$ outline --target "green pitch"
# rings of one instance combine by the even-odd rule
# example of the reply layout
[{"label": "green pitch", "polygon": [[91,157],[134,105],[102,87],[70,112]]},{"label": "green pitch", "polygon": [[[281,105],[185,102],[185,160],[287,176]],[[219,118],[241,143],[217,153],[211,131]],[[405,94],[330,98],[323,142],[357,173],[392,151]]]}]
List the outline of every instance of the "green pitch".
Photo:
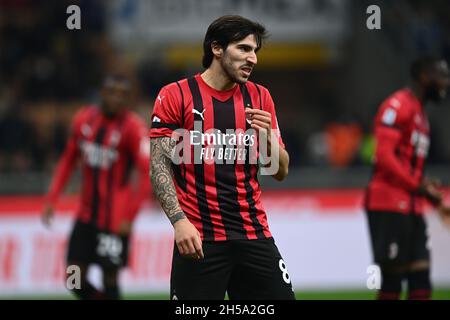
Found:
[{"label": "green pitch", "polygon": [[[373,300],[377,294],[373,291],[361,291],[343,290],[341,291],[300,291],[296,292],[296,298],[299,300]],[[33,296],[20,296],[0,297],[0,299],[14,299],[37,300],[58,300],[73,299],[73,297],[69,295],[51,296],[42,296],[37,295]],[[170,297],[166,294],[140,294],[138,295],[126,295],[124,299],[131,300],[166,300]],[[433,295],[433,299],[440,300],[450,300],[450,288],[441,289],[443,288],[434,290]]]},{"label": "green pitch", "polygon": [[[300,291],[296,292],[296,299],[299,300],[374,300],[377,292],[367,291],[346,291],[308,291],[302,292]],[[168,295],[131,295],[124,297],[127,299],[133,299],[138,300],[142,299],[153,300],[164,300],[168,299]],[[433,293],[433,299],[438,300],[450,300],[450,289],[436,289]]]}]

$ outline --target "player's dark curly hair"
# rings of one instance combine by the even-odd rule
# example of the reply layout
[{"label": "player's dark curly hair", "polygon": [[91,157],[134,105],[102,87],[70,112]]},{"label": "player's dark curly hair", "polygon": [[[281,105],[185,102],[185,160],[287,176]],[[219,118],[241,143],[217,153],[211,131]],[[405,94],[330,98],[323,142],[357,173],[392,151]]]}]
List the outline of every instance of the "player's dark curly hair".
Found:
[{"label": "player's dark curly hair", "polygon": [[263,40],[267,37],[267,32],[264,26],[258,23],[237,15],[227,15],[219,18],[212,22],[205,35],[203,46],[204,53],[202,63],[204,68],[209,68],[213,60],[213,54],[211,46],[216,41],[225,51],[229,43],[239,41],[252,34],[255,36],[257,44],[257,51],[261,48]]}]

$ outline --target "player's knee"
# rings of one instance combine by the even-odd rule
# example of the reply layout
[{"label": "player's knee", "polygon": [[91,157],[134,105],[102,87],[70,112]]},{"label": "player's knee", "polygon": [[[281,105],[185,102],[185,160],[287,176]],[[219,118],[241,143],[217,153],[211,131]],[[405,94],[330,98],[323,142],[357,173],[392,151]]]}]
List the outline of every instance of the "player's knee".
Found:
[{"label": "player's knee", "polygon": [[417,260],[419,261],[415,261],[410,264],[408,270],[410,272],[417,272],[430,269],[430,264],[429,260]]}]

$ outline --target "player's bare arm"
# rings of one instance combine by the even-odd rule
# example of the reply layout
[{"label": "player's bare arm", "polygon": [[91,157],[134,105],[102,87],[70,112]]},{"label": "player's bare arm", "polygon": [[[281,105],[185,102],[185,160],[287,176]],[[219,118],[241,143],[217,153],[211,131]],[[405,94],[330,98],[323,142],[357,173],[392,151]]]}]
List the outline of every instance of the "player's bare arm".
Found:
[{"label": "player's bare arm", "polygon": [[158,138],[152,138],[150,143],[151,149],[151,180],[155,194],[161,205],[164,211],[174,228],[176,244],[181,255],[197,258],[203,258],[202,243],[200,234],[193,224],[189,222],[181,208],[177,198],[176,189],[172,179],[171,159],[172,151],[175,147],[176,141],[168,137],[162,137]]},{"label": "player's bare arm", "polygon": [[[268,156],[272,158],[271,149],[278,153],[279,168],[276,174],[272,175],[276,180],[281,181],[285,179],[288,174],[289,156],[287,152],[284,148],[280,146],[277,139],[272,139],[272,133],[271,135],[272,125],[272,118],[270,113],[256,108],[252,109],[246,109],[246,113],[249,118],[251,122],[251,127],[256,130],[259,134],[267,139],[267,148]],[[278,157],[274,157],[275,159]]]}]

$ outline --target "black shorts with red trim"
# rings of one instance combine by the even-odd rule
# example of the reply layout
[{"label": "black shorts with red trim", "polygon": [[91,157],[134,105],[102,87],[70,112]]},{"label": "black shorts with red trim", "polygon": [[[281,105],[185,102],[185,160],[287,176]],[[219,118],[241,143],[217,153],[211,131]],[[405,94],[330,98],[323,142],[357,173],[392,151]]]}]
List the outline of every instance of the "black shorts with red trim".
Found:
[{"label": "black shorts with red trim", "polygon": [[428,238],[426,224],[423,215],[407,214],[392,212],[367,211],[367,215],[371,240],[374,262],[381,266],[401,266],[419,260],[430,260],[430,251],[428,245]]},{"label": "black shorts with red trim", "polygon": [[171,277],[171,299],[182,300],[224,300],[226,291],[230,300],[247,300],[251,299],[266,300],[291,300],[295,299],[289,274],[285,263],[272,237],[266,239],[218,241],[214,242],[203,242],[204,259],[196,260],[181,256],[175,243],[174,247]]},{"label": "black shorts with red trim", "polygon": [[99,230],[96,226],[82,222],[77,220],[74,225],[70,238],[68,247],[67,258],[67,263],[82,263],[88,265],[92,263],[97,264],[104,269],[118,269],[127,265],[128,261],[129,243],[129,237],[125,236],[120,236],[112,233]]}]

